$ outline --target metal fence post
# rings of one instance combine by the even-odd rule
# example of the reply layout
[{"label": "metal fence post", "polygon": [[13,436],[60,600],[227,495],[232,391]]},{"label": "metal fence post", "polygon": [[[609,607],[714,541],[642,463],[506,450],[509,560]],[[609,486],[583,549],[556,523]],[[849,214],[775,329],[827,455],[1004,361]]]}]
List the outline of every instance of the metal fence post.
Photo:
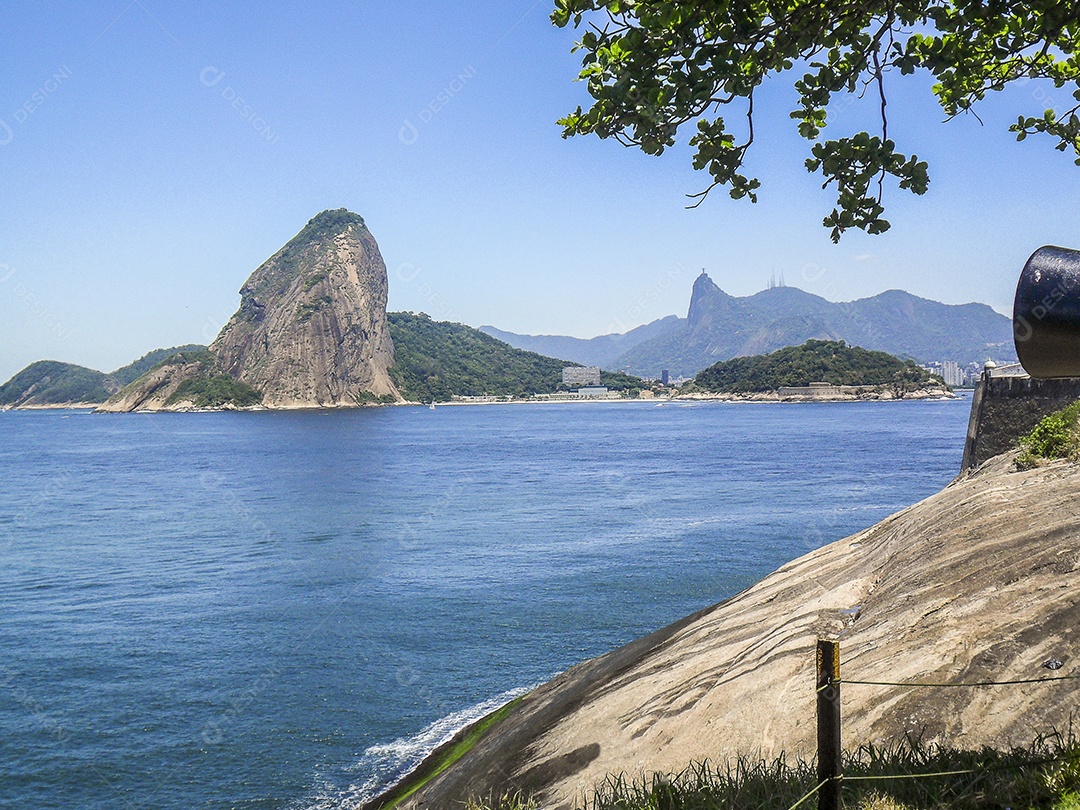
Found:
[{"label": "metal fence post", "polygon": [[819,639],[817,643],[817,770],[818,782],[823,784],[818,795],[818,810],[840,810],[841,741],[840,661],[839,642]]}]

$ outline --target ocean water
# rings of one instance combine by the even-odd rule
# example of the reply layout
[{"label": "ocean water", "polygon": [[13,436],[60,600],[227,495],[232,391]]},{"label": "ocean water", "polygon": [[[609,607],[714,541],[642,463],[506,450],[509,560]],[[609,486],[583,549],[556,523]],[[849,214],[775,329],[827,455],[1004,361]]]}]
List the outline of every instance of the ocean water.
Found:
[{"label": "ocean water", "polygon": [[103,415],[60,411],[0,413],[0,808],[333,808],[354,806],[402,774],[457,728],[578,661],[606,651],[742,590],[784,562],[864,527],[937,491],[958,472],[970,401],[818,404],[621,403],[370,409],[335,412]]}]

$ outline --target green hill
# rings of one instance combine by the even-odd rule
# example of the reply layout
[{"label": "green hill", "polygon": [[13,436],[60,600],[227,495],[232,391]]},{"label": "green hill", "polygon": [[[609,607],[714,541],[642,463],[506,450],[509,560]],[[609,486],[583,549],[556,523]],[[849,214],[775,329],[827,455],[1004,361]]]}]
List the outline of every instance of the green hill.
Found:
[{"label": "green hill", "polygon": [[[554,392],[562,388],[561,373],[563,368],[577,364],[517,349],[478,330],[461,324],[434,321],[424,313],[399,312],[387,314],[395,352],[395,364],[390,371],[392,379],[404,397],[413,401],[448,401],[454,396],[511,396],[518,397]],[[646,385],[640,379],[628,375],[603,373],[600,380],[612,390],[628,390]]]},{"label": "green hill", "polygon": [[109,374],[74,364],[48,360],[34,362],[16,374],[0,387],[0,407],[17,407],[51,405],[57,406],[79,404],[102,404],[112,395],[167,358],[179,352],[206,351],[204,346],[192,344],[183,346],[155,350]]},{"label": "green hill", "polygon": [[157,349],[149,352],[133,362],[114,371],[109,375],[121,386],[126,386],[168,357],[179,352],[198,352],[207,348],[199,344],[187,344],[170,348]]},{"label": "green hill", "polygon": [[6,383],[0,386],[0,406],[32,406],[103,402],[119,387],[111,377],[99,371],[69,363],[46,360],[34,362],[15,375]]},{"label": "green hill", "polygon": [[712,365],[698,374],[694,382],[700,389],[715,393],[748,393],[773,391],[784,386],[806,386],[813,382],[826,382],[836,385],[889,385],[900,383],[906,388],[919,387],[941,381],[909,360],[902,360],[886,353],[848,345],[843,341],[810,340],[800,346],[791,346],[768,354],[737,358]]}]

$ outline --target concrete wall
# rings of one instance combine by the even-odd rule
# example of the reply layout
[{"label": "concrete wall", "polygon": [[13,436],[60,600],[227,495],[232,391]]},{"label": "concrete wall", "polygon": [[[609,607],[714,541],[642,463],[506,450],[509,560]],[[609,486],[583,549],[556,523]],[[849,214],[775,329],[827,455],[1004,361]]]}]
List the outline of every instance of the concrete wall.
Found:
[{"label": "concrete wall", "polygon": [[963,470],[976,466],[992,457],[1015,447],[1019,438],[1031,431],[1041,418],[1080,399],[1080,378],[1038,380],[1025,376],[991,376],[986,371],[975,390],[962,464]]}]

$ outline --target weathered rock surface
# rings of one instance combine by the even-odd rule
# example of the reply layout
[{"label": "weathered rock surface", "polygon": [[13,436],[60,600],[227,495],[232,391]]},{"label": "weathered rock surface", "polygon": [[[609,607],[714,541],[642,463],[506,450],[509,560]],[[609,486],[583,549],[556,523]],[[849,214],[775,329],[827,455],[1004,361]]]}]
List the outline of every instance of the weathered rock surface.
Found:
[{"label": "weathered rock surface", "polygon": [[210,347],[224,371],[262,393],[266,407],[317,407],[361,404],[373,396],[398,395],[388,373],[395,359],[386,316],[387,273],[377,245],[362,218],[342,209],[320,213],[295,237],[255,271],[241,289],[241,306]]},{"label": "weathered rock surface", "polygon": [[[400,807],[450,809],[471,796],[491,796],[518,789],[537,794],[544,807],[570,807],[609,773],[682,770],[691,760],[721,760],[736,754],[813,757],[815,736],[814,647],[819,636],[840,637],[843,678],[855,680],[956,683],[1021,679],[1079,673],[1080,588],[1080,465],[1060,461],[1028,472],[1014,472],[1011,455],[998,456],[931,497],[866,530],[793,561],[743,593],[618,650],[575,667],[532,692],[459,761],[414,793]],[[897,740],[907,733],[958,747],[1029,745],[1038,732],[1067,729],[1078,702],[1074,680],[989,688],[906,688],[849,684],[843,688],[843,733],[846,746]],[[1065,663],[1054,673],[1041,666],[1051,656]]]},{"label": "weathered rock surface", "polygon": [[150,370],[122,389],[97,408],[98,412],[121,413],[139,411],[182,411],[195,409],[197,405],[192,396],[185,396],[181,388],[184,383],[202,378],[214,370],[215,360],[204,350],[200,352],[187,352],[178,354]]},{"label": "weathered rock surface", "polygon": [[[168,363],[155,367],[108,400],[99,410],[107,412],[182,410],[207,406],[181,394],[194,385],[205,390],[215,376],[226,375],[261,394],[261,407],[284,408],[356,406],[381,398],[401,399],[388,373],[395,357],[386,314],[387,273],[376,242],[360,216],[341,209],[322,213],[313,218],[301,232],[251,274],[241,290],[241,306],[208,349],[210,354],[200,363]],[[229,401],[210,407],[234,407]]]}]

